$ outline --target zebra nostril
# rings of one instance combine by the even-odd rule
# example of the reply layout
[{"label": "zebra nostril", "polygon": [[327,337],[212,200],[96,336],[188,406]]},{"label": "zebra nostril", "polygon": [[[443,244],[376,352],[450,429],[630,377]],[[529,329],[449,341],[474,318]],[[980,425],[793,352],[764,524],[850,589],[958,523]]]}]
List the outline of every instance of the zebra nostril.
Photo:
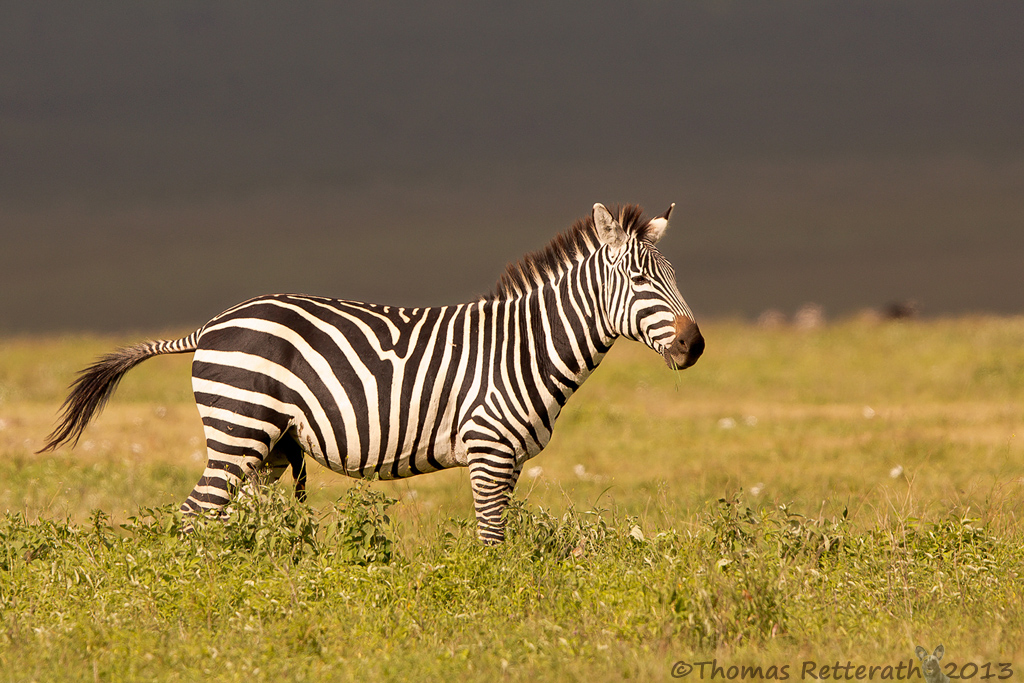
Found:
[{"label": "zebra nostril", "polygon": [[678,319],[676,323],[677,335],[676,343],[680,349],[688,355],[694,362],[703,353],[705,345],[704,339],[697,325],[693,321],[683,318],[682,320]]},{"label": "zebra nostril", "polygon": [[688,353],[695,360],[701,356],[705,348],[705,341],[695,324],[694,329],[696,333],[694,337],[687,343]]}]

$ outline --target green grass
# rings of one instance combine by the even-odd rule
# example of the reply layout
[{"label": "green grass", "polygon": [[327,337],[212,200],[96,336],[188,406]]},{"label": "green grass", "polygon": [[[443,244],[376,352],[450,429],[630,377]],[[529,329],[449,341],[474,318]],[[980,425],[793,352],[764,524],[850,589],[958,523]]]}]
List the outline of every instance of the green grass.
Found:
[{"label": "green grass", "polygon": [[461,470],[359,486],[321,469],[311,469],[309,506],[294,504],[287,481],[239,504],[230,521],[205,523],[193,539],[178,539],[176,509],[202,471],[201,428],[189,394],[188,357],[155,358],[133,372],[75,451],[36,456],[74,371],[125,338],[12,339],[0,342],[0,525],[0,681],[271,680],[670,680],[672,662],[711,660],[730,665],[789,665],[794,679],[804,661],[894,665],[912,658],[914,645],[945,645],[947,663],[1024,662],[1024,319],[968,318],[896,324],[849,321],[812,331],[764,330],[729,321],[705,324],[708,352],[694,368],[673,375],[652,352],[623,341],[564,411],[549,449],[528,464],[509,515],[508,542],[490,549],[475,542],[467,474]]}]

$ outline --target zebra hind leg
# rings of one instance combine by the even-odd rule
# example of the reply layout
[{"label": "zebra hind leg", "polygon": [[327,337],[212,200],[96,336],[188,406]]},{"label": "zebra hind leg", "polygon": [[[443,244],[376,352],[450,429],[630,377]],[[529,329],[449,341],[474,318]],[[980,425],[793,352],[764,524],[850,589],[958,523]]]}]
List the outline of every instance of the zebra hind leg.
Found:
[{"label": "zebra hind leg", "polygon": [[292,467],[292,477],[295,481],[295,498],[301,503],[306,503],[306,458],[298,441],[292,436],[291,432],[286,432],[270,451],[270,456],[267,460],[267,467],[272,461],[280,471],[273,477],[273,481],[279,480],[287,468]]},{"label": "zebra hind leg", "polygon": [[[264,431],[232,425],[204,417],[204,429],[207,439],[208,462],[203,474],[190,494],[180,507],[180,511],[187,516],[203,514],[226,514],[231,499],[248,483],[254,480],[267,460],[271,437]],[[186,521],[183,531],[191,532],[191,524]]]},{"label": "zebra hind leg", "polygon": [[[265,456],[259,447],[240,448],[232,455],[223,453],[225,445],[208,440],[209,461],[203,475],[192,492],[180,508],[181,512],[189,516],[214,513],[225,516],[230,514],[230,501],[237,496],[252,495],[255,484],[274,484],[290,468],[295,481],[295,496],[301,502],[306,501],[306,471],[304,454],[296,441],[285,433]],[[192,524],[186,520],[182,530],[189,534],[192,530]]]},{"label": "zebra hind leg", "polygon": [[306,482],[307,478],[304,453],[298,443],[289,433],[285,433],[273,447],[260,473],[265,477],[266,483],[274,483],[290,468],[295,484],[295,497],[300,502],[306,502]]}]

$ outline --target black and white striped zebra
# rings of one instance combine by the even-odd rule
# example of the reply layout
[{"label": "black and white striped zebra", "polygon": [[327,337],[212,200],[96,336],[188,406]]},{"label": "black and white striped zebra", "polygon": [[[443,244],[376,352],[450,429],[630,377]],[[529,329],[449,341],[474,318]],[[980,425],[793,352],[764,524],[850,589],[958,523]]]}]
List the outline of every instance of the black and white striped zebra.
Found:
[{"label": "black and white striped zebra", "polygon": [[503,512],[525,462],[546,447],[562,406],[598,365],[618,336],[638,340],[660,353],[671,368],[689,368],[703,352],[704,340],[676,285],[673,268],[655,246],[667,228],[671,208],[662,216],[647,221],[638,207],[626,206],[613,213],[598,203],[590,216],[556,238],[545,248],[509,266],[491,295],[470,303],[432,308],[403,308],[302,295],[268,295],[236,305],[181,340],[147,342],[115,351],[81,372],[64,404],[62,418],[43,450],[75,443],[127,370],[155,354],[193,352],[193,389],[207,439],[208,465],[181,509],[187,513],[222,509],[240,486],[261,473],[273,482],[291,466],[302,497],[307,455],[331,470],[355,477],[398,478],[458,466],[468,466],[480,538],[489,543],[504,539]]}]

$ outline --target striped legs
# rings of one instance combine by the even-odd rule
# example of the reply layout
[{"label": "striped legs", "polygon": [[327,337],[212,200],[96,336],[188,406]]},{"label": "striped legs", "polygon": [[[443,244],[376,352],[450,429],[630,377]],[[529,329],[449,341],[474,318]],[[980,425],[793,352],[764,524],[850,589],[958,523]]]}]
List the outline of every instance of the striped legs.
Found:
[{"label": "striped legs", "polygon": [[296,482],[296,497],[301,501],[305,500],[306,473],[303,451],[289,433],[282,434],[272,427],[269,431],[250,426],[234,424],[204,416],[204,428],[207,438],[208,461],[206,469],[193,490],[180,509],[184,514],[196,514],[209,511],[221,511],[228,505],[233,495],[258,480],[274,484],[290,466]]},{"label": "striped legs", "polygon": [[503,515],[521,470],[512,452],[506,454],[493,446],[487,448],[469,448],[469,459],[470,483],[472,490],[480,540],[489,545],[503,542],[505,522]]},{"label": "striped legs", "polygon": [[248,481],[254,478],[267,456],[252,448],[248,453],[231,456],[215,451],[213,447],[208,447],[208,461],[206,469],[193,490],[180,508],[183,513],[192,514],[220,510],[227,506],[234,494]]},{"label": "striped legs", "polygon": [[289,467],[295,482],[295,496],[301,503],[306,501],[306,483],[307,477],[304,454],[299,445],[287,432],[278,441],[272,449],[260,474],[268,484],[276,482]]},{"label": "striped legs", "polygon": [[300,502],[306,502],[306,487],[307,475],[305,465],[304,455],[297,443],[286,434],[274,445],[258,473],[242,486],[239,495],[249,495],[253,493],[255,485],[270,485],[276,483],[286,471],[290,469],[295,483],[295,497]]}]

